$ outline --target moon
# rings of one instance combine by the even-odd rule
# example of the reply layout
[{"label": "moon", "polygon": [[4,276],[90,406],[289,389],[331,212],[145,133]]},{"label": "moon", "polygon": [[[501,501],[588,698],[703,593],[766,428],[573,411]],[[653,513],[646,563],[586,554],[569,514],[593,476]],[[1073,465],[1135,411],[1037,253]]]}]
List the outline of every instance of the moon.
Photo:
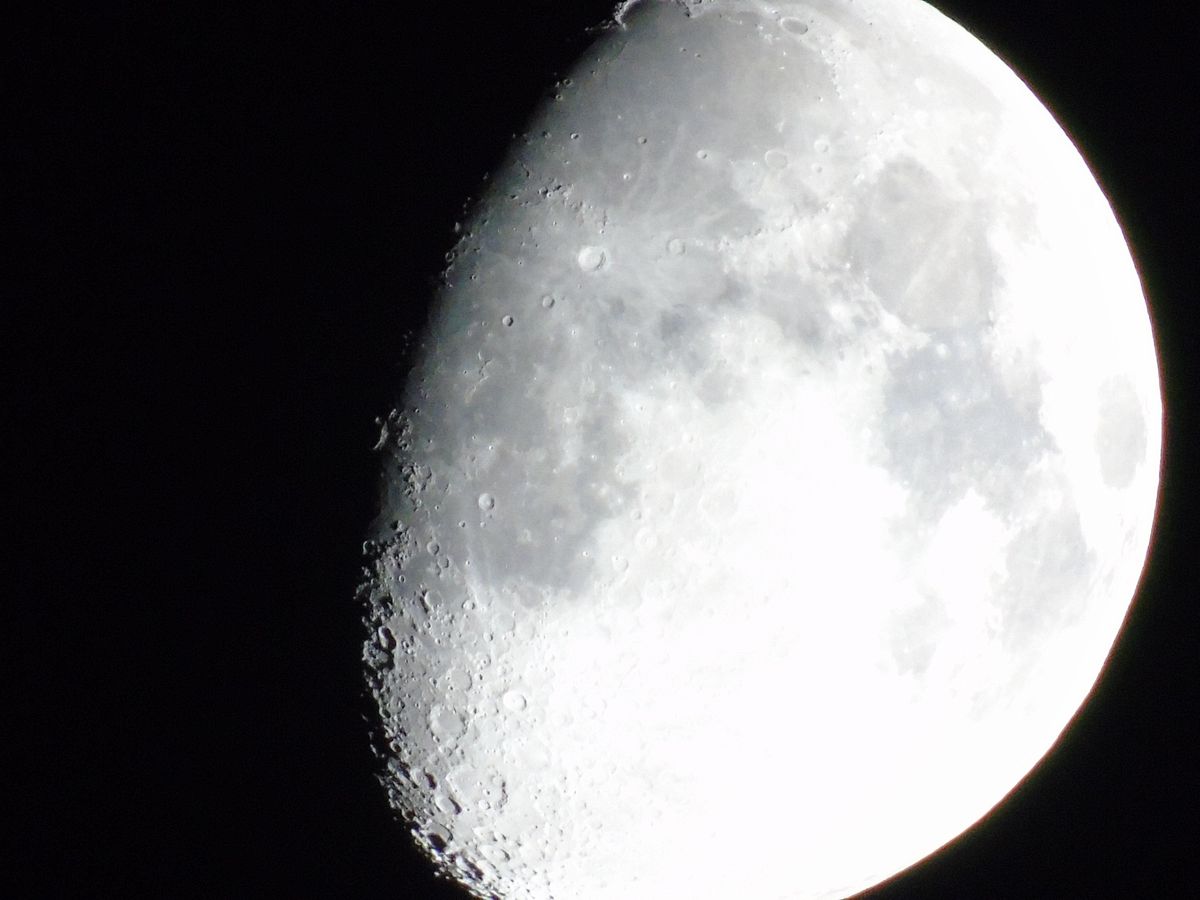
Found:
[{"label": "moon", "polygon": [[1148,548],[1159,476],[1162,410],[1153,336],[1138,276],[1111,208],[1077,149],[1022,80],[964,29],[918,0],[626,2],[538,109],[462,225],[396,409],[381,422],[381,511],[365,545],[366,673],[378,710],[387,797],[435,866],[478,898],[828,898],[860,892],[927,856],[984,817],[1050,749],[1093,687],[1133,598]]}]

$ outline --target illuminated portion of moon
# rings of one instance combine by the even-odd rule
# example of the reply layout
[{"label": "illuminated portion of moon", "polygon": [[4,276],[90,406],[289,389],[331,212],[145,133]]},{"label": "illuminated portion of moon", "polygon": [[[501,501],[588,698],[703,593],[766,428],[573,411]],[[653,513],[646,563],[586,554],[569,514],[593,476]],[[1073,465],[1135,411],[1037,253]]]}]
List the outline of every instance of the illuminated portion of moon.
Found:
[{"label": "illuminated portion of moon", "polygon": [[916,0],[734,0],[697,3],[629,3],[536,116],[463,229],[400,408],[384,424],[385,497],[368,553],[368,675],[380,709],[389,796],[434,862],[477,896],[512,898],[811,898],[843,896],[876,883],[932,852],[986,814],[1048,750],[1090,690],[1118,632],[1145,561],[1158,479],[1162,411],[1153,342],[1141,286],[1113,213],[1076,149],[1026,86],[971,35]]}]

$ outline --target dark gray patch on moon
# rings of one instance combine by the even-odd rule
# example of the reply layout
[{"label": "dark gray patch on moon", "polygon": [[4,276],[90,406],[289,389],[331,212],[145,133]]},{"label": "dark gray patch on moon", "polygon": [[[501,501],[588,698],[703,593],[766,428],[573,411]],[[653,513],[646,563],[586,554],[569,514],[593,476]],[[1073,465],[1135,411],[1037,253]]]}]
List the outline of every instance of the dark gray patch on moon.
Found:
[{"label": "dark gray patch on moon", "polygon": [[1072,502],[1064,500],[1062,504],[1026,526],[1010,541],[1006,556],[1006,574],[997,595],[1002,619],[1000,635],[1003,644],[1010,649],[1023,648],[1040,635],[1052,634],[1085,608],[1087,598],[1095,581],[1096,561],[1089,550],[1082,530],[1079,513]]},{"label": "dark gray patch on moon", "polygon": [[834,342],[835,324],[831,311],[830,287],[819,288],[789,273],[785,274],[772,273],[759,278],[753,285],[743,284],[743,293],[754,298],[756,308],[773,320],[789,340],[810,355],[828,352]]},{"label": "dark gray patch on moon", "polygon": [[1099,416],[1094,443],[1105,485],[1120,490],[1129,486],[1146,454],[1147,440],[1146,424],[1141,403],[1130,380],[1123,376],[1114,376],[1102,384],[1099,390]]},{"label": "dark gray patch on moon", "polygon": [[690,376],[700,373],[711,361],[712,353],[703,322],[706,317],[703,311],[692,305],[678,303],[659,314],[656,332],[658,342],[654,351],[659,355],[658,364],[660,368],[678,371]]},{"label": "dark gray patch on moon", "polygon": [[934,332],[928,345],[911,352],[894,356],[890,362],[891,377],[885,389],[882,425],[888,468],[915,495],[918,517],[929,522],[960,498],[966,489],[973,486],[1001,515],[1016,503],[1024,471],[1047,449],[1051,441],[1039,422],[1040,391],[1030,396],[1013,397],[989,358],[983,332],[971,331]]},{"label": "dark gray patch on moon", "polygon": [[884,307],[912,326],[924,329],[949,329],[982,326],[987,322],[993,286],[1000,283],[997,268],[986,239],[987,229],[996,216],[984,202],[962,202],[949,196],[937,177],[912,158],[900,158],[889,163],[857,202],[858,216],[846,238],[846,252],[856,271],[862,272]]}]

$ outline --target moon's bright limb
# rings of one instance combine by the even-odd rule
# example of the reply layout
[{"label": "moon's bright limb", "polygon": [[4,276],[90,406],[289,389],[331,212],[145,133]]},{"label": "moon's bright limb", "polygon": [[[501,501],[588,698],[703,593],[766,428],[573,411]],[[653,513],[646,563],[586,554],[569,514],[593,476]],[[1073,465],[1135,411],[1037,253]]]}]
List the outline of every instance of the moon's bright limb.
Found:
[{"label": "moon's bright limb", "polygon": [[972,36],[916,0],[630,3],[538,115],[466,225],[403,401],[385,428],[386,496],[370,559],[368,665],[387,740],[388,792],[434,861],[479,896],[514,898],[839,897],[878,882],[940,847],[986,813],[1047,751],[1089,691],[1117,634],[1144,563],[1158,478],[1162,411],[1152,337],[1138,279],[1112,212],[1076,149],[1026,86]]}]

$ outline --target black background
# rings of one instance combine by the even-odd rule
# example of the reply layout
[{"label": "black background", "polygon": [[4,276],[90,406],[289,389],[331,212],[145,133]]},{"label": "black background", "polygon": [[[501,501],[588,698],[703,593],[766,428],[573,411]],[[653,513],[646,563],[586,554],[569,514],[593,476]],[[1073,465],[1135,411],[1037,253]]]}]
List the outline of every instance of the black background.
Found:
[{"label": "black background", "polygon": [[[373,780],[359,670],[360,616],[353,599],[362,529],[373,511],[375,423],[400,381],[402,333],[416,324],[460,210],[541,94],[580,51],[610,4],[536,1],[482,5],[278,5],[239,11],[109,3],[5,27],[3,207],[8,214],[0,336],[9,559],[3,616],[7,735],[18,761],[6,769],[6,812],[21,834],[0,868],[4,894],[239,896],[269,891],[289,896],[457,897],[412,852]],[[1164,480],[1155,543],[1139,599],[1103,682],[1056,752],[988,823],[871,895],[878,898],[1006,896],[1121,897],[1195,894],[1200,794],[1195,537],[1196,319],[1191,307],[1197,277],[1195,56],[1200,20],[1190,4],[960,3],[936,4],[988,42],[1034,86],[1088,156],[1129,235],[1152,306],[1168,408]],[[789,860],[756,860],[736,822],[728,851],[752,865],[789,866]],[[703,882],[704,857],[682,881]]]}]

